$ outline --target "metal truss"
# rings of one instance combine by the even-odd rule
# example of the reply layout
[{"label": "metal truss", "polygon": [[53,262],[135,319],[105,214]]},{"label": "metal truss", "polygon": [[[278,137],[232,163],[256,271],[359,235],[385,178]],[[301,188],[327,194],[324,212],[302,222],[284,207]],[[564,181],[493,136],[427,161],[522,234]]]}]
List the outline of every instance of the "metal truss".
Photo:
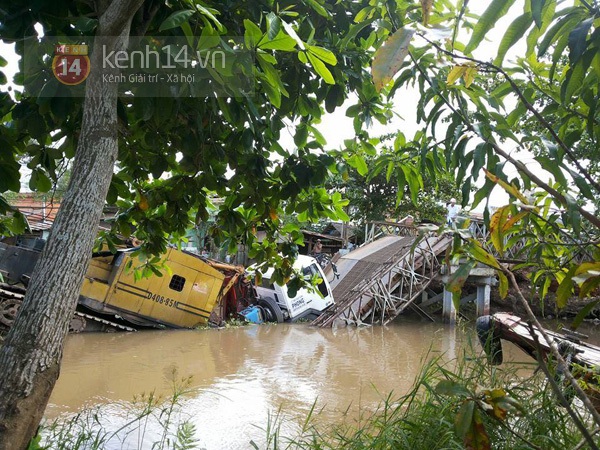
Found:
[{"label": "metal truss", "polygon": [[395,259],[382,265],[373,272],[372,276],[361,281],[341,298],[336,300],[335,308],[322,315],[314,321],[313,325],[324,327],[331,327],[336,320],[355,325],[368,324],[380,324],[385,325],[394,319],[410,306],[418,308],[413,302],[418,299],[437,274],[440,266],[438,255],[445,250],[451,240],[448,236],[423,237],[419,242],[415,237],[415,243],[412,248],[401,254]]},{"label": "metal truss", "polygon": [[392,235],[401,236],[417,236],[418,232],[417,227],[391,222],[381,222],[374,221],[366,223],[365,227],[365,244],[372,242],[379,238]]}]

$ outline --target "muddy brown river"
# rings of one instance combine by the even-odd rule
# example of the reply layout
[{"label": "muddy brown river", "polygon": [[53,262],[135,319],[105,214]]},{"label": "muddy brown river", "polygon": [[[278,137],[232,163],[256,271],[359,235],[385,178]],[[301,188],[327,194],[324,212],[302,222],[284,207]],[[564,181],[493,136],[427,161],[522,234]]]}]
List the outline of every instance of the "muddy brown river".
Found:
[{"label": "muddy brown river", "polygon": [[[440,355],[449,360],[459,356],[461,347],[471,334],[443,324],[397,321],[386,327],[320,329],[304,324],[255,325],[231,329],[70,335],[67,340],[61,374],[46,411],[47,419],[62,418],[88,407],[100,406],[109,429],[116,429],[127,421],[127,406],[136,397],[153,392],[168,396],[172,391],[173,379],[191,377],[189,391],[181,399],[184,415],[196,426],[199,448],[214,449],[247,449],[252,439],[261,449],[265,442],[267,424],[276,414],[280,416],[282,434],[294,435],[314,404],[319,413],[313,418],[318,425],[344,421],[352,423],[371,411],[392,392],[396,398],[409,391],[425,359]],[[156,430],[151,427],[141,443],[139,437],[131,437],[133,443],[114,442],[108,448],[149,448]],[[524,354],[505,342],[505,355],[512,360],[530,362]]]}]

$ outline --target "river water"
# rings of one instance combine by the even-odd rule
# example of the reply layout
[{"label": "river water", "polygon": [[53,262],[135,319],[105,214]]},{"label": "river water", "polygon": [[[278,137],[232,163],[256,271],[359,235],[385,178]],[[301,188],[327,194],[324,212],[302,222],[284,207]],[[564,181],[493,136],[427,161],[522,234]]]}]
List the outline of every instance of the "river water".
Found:
[{"label": "river water", "polygon": [[[62,418],[88,407],[100,406],[110,427],[117,428],[127,421],[125,412],[133,399],[143,394],[171,395],[174,380],[190,377],[189,391],[180,399],[185,416],[195,425],[200,449],[247,449],[252,439],[262,449],[267,435],[265,428],[277,413],[283,421],[282,434],[294,434],[314,405],[316,423],[322,425],[342,422],[353,423],[376,408],[391,393],[394,399],[409,391],[425,359],[441,355],[447,360],[455,359],[473,332],[465,332],[461,328],[426,322],[395,321],[392,325],[361,328],[321,329],[304,324],[263,324],[236,328],[183,331],[152,331],[128,333],[70,335],[67,339],[61,373],[45,414],[48,419]],[[531,363],[523,353],[505,342],[505,358]],[[133,444],[113,443],[111,448],[150,448],[138,435]],[[152,429],[145,438],[151,441],[158,431]]]}]

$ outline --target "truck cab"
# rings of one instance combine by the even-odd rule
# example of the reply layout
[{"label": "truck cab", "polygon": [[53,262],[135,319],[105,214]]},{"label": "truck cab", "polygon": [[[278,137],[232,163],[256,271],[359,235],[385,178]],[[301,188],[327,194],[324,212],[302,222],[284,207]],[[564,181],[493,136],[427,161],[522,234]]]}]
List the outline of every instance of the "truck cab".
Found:
[{"label": "truck cab", "polygon": [[[261,285],[255,285],[258,306],[262,309],[262,321],[270,321],[281,322],[285,321],[312,320],[316,318],[334,303],[331,287],[323,271],[315,258],[303,255],[299,255],[293,267],[309,279],[316,276],[321,280],[315,288],[303,288],[298,290],[295,296],[290,296],[286,286],[282,286],[271,281],[272,269],[263,274]],[[249,319],[250,315],[241,313],[250,321],[258,321]]]}]

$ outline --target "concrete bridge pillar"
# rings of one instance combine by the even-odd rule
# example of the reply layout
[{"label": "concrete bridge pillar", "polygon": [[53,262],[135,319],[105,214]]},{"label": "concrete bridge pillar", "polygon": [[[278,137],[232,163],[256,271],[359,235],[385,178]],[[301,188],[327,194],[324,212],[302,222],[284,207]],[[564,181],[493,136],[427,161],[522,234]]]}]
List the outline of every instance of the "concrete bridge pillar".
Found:
[{"label": "concrete bridge pillar", "polygon": [[[477,317],[490,314],[490,298],[491,286],[495,286],[497,282],[495,278],[495,269],[487,267],[475,267],[470,271],[465,284],[476,285],[476,294],[472,294],[461,299],[461,304],[472,301],[476,301],[476,309]],[[454,324],[456,322],[457,312],[452,299],[452,293],[446,290],[446,284],[449,280],[451,274],[457,270],[458,266],[452,266],[449,274],[444,273],[442,277],[442,282],[444,283],[443,300],[443,319],[444,323]]]},{"label": "concrete bridge pillar", "polygon": [[492,280],[490,280],[484,284],[478,285],[477,286],[476,314],[478,318],[479,317],[490,314],[490,293],[491,289],[490,285]]},{"label": "concrete bridge pillar", "polygon": [[452,292],[446,290],[445,284],[444,286],[443,295],[443,319],[444,323],[448,323],[454,325],[456,322],[456,318],[457,312],[452,299]]}]

